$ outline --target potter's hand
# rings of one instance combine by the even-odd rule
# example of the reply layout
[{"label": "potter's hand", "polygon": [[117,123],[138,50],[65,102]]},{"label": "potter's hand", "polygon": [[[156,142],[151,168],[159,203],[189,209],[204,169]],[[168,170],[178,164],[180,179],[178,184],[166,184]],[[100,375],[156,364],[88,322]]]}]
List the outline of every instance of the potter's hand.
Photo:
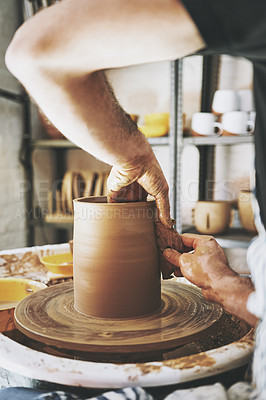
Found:
[{"label": "potter's hand", "polygon": [[[203,296],[208,300],[218,303],[228,312],[244,320],[253,327],[257,322],[257,318],[249,312],[246,305],[250,294],[254,291],[254,287],[250,278],[239,276],[230,268],[225,254],[213,237],[193,234],[181,234],[183,245],[183,254],[173,249],[166,249],[163,254],[166,259],[180,269],[184,277],[202,289]],[[188,252],[194,250],[194,254]]]},{"label": "potter's hand", "polygon": [[[118,202],[119,198],[123,200],[131,201],[142,200],[146,198],[145,192],[147,192],[155,198],[159,214],[160,219],[165,226],[172,227],[172,221],[170,218],[170,209],[168,193],[169,188],[160,166],[152,150],[150,150],[147,154],[136,160],[134,160],[126,165],[118,165],[113,167],[109,176],[107,184],[108,188],[108,201],[113,202]],[[129,185],[137,181],[141,187],[146,190],[139,189],[137,185]]]},{"label": "potter's hand", "polygon": [[[235,277],[238,275],[229,267],[226,255],[213,237],[193,234],[182,234],[181,238],[184,246],[183,251],[186,251],[182,254],[174,249],[166,249],[163,254],[167,261],[179,268],[183,276],[202,289],[202,293],[206,299],[222,304],[221,298],[219,293],[225,277]],[[188,252],[194,250],[193,254]]]}]

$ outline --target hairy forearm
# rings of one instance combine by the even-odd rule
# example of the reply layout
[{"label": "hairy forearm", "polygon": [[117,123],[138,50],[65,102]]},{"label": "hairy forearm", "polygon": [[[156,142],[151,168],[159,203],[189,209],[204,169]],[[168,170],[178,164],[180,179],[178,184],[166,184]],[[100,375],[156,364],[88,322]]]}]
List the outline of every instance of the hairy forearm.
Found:
[{"label": "hairy forearm", "polygon": [[117,102],[103,72],[95,72],[82,77],[60,76],[56,74],[49,74],[34,70],[28,77],[26,72],[21,79],[25,87],[45,114],[64,135],[78,146],[98,158],[112,165],[127,165],[141,163],[142,155],[152,151],[146,139],[129,116],[125,113]]},{"label": "hairy forearm", "polygon": [[100,70],[142,63],[174,59],[199,49],[205,45],[197,29],[181,3],[176,0],[156,0],[152,2],[145,0],[128,1],[124,0],[101,0],[78,0],[69,0],[43,10],[24,24],[16,34],[7,52],[6,61],[8,68],[20,81],[52,123],[67,137],[83,149],[110,164],[131,164],[132,157],[140,160],[143,154],[152,153],[146,140],[118,105]]},{"label": "hairy forearm", "polygon": [[252,326],[255,326],[258,320],[256,317],[247,310],[247,301],[250,294],[254,291],[254,287],[250,278],[240,276],[234,273],[224,277],[221,280],[217,281],[213,288],[203,289],[203,295],[208,299],[214,301],[218,303],[228,312],[232,314],[245,321]]}]

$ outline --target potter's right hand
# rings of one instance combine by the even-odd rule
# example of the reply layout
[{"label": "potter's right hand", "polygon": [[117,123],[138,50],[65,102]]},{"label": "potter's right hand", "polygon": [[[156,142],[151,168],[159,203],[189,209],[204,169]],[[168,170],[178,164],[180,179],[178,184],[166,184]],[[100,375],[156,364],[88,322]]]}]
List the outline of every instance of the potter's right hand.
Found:
[{"label": "potter's right hand", "polygon": [[[184,247],[183,248],[183,254],[173,249],[166,249],[163,254],[167,261],[180,268],[182,275],[190,281],[202,289],[202,293],[207,300],[214,301],[221,304],[222,300],[219,294],[224,288],[224,283],[227,278],[237,276],[237,274],[229,267],[226,255],[213,237],[193,234],[182,234],[181,237]],[[191,253],[192,249],[195,252]]]},{"label": "potter's right hand", "polygon": [[[112,202],[117,202],[119,197],[127,198],[126,189],[131,190],[129,185],[137,181],[146,191],[155,198],[157,207],[159,212],[159,218],[166,227],[172,228],[172,219],[170,219],[170,209],[168,192],[169,190],[168,185],[160,166],[152,150],[150,152],[138,159],[123,165],[117,165],[113,167],[109,176],[107,184],[108,190],[108,200]],[[141,190],[139,193],[141,196]]]}]

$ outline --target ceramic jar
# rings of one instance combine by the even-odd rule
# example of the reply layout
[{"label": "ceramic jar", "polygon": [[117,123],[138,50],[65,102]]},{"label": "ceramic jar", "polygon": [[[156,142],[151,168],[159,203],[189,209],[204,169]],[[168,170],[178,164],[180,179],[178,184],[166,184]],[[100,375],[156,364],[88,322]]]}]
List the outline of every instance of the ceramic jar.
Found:
[{"label": "ceramic jar", "polygon": [[252,196],[253,196],[252,192],[243,190],[239,193],[238,203],[238,207],[240,220],[242,225],[248,232],[252,233],[256,233],[257,231],[255,224],[253,211],[252,206]]},{"label": "ceramic jar", "polygon": [[74,200],[74,244],[73,249],[74,295],[74,306],[77,311],[87,315],[106,318],[131,318],[153,313],[160,308],[161,300],[160,274],[155,229],[156,206],[154,201],[126,203],[107,203],[106,197],[96,197],[82,198]]},{"label": "ceramic jar", "polygon": [[212,235],[222,233],[229,227],[231,218],[231,203],[228,201],[198,201],[194,210],[193,211],[194,215],[193,216],[194,223],[196,228],[200,233]]}]

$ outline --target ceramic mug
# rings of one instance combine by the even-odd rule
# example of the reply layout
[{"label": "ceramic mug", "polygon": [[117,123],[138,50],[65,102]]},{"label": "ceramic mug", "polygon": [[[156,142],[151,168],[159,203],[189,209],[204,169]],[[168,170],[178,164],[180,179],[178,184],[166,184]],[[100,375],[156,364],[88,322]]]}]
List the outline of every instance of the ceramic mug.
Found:
[{"label": "ceramic mug", "polygon": [[[211,113],[207,113],[199,112],[193,114],[192,119],[191,128],[191,132],[192,136],[219,136],[221,135],[223,130],[222,127],[221,123],[215,121],[215,116]],[[217,129],[218,131],[215,130]]]},{"label": "ceramic mug", "polygon": [[251,111],[249,114],[249,120],[253,121],[253,122],[255,126],[256,115],[256,111]]},{"label": "ceramic mug", "polygon": [[238,91],[239,101],[239,110],[248,112],[253,111],[255,110],[254,103],[253,94],[252,90],[240,90]]},{"label": "ceramic mug", "polygon": [[212,105],[212,109],[214,114],[219,115],[221,115],[227,112],[239,110],[239,97],[237,91],[231,90],[217,90],[214,94]]},{"label": "ceramic mug", "polygon": [[242,225],[244,229],[245,229],[249,232],[253,233],[257,232],[257,230],[255,224],[253,211],[252,206],[252,196],[253,196],[252,192],[241,190],[239,194],[238,201],[238,205],[239,217]]},{"label": "ceramic mug", "polygon": [[227,201],[198,201],[193,212],[193,221],[198,232],[205,234],[210,234],[212,235],[222,233],[229,227],[231,219],[231,203]]},{"label": "ceramic mug", "polygon": [[249,113],[248,113],[244,111],[232,111],[224,114],[222,118],[223,131],[223,135],[229,134],[230,135],[252,134],[254,131],[254,123],[249,117]]}]

